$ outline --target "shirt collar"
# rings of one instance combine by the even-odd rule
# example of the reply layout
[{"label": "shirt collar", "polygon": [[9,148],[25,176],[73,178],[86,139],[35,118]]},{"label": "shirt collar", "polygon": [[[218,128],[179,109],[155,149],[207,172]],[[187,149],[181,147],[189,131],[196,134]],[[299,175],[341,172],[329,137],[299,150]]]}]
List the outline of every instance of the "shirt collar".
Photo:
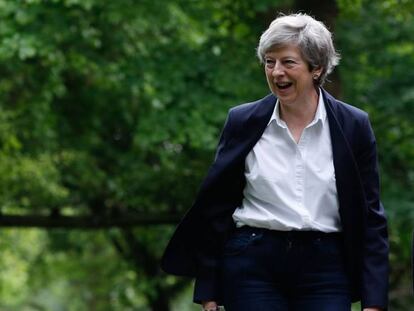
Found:
[{"label": "shirt collar", "polygon": [[[323,126],[325,122],[327,117],[327,115],[325,105],[320,87],[319,90],[319,96],[317,109],[315,113],[314,119],[312,121],[308,126],[308,127],[313,125],[317,123],[320,119],[322,123]],[[278,126],[285,128],[287,128],[286,123],[280,118],[279,107],[280,103],[278,98],[271,117],[267,125],[268,125],[274,120]]]}]

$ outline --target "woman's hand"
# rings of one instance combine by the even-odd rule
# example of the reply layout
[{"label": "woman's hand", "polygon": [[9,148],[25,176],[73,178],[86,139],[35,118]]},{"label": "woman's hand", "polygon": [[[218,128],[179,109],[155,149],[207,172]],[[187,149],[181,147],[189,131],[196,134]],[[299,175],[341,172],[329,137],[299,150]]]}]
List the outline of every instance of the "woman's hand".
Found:
[{"label": "woman's hand", "polygon": [[217,303],[214,301],[205,301],[207,302],[202,302],[202,307],[204,311],[217,311],[219,310],[218,307]]}]

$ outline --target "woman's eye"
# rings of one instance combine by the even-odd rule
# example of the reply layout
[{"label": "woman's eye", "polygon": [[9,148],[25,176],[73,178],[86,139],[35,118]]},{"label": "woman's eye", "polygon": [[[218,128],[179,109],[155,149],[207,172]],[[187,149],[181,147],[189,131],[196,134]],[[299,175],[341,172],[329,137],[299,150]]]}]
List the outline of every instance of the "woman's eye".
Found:
[{"label": "woman's eye", "polygon": [[265,63],[267,67],[271,67],[274,66],[275,62],[272,60],[267,59],[266,58]]}]

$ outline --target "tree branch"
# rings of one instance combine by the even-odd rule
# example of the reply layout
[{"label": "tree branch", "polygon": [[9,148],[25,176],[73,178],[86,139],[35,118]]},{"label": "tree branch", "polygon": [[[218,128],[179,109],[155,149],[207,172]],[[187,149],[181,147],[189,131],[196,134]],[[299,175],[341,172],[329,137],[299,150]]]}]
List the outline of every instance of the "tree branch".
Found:
[{"label": "tree branch", "polygon": [[137,214],[135,213],[131,215],[125,213],[121,216],[113,217],[81,216],[60,216],[56,217],[36,215],[0,215],[0,227],[26,227],[49,228],[59,228],[74,229],[78,228],[85,229],[100,229],[114,227],[119,227],[124,228],[145,225],[154,225],[177,224],[182,215],[170,214],[160,214],[156,215],[144,214]]}]

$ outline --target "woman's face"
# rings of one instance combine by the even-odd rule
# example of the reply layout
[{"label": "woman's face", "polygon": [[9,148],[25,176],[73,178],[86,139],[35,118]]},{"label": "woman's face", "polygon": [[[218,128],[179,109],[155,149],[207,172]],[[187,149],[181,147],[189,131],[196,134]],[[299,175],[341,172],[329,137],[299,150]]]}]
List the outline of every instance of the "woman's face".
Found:
[{"label": "woman's face", "polygon": [[294,45],[286,45],[272,50],[265,54],[265,71],[268,84],[270,89],[279,99],[282,104],[292,104],[299,103],[306,100],[315,93],[314,80],[314,75],[320,75],[322,69],[315,69],[310,71],[307,62],[303,59],[300,51],[298,47]]}]

